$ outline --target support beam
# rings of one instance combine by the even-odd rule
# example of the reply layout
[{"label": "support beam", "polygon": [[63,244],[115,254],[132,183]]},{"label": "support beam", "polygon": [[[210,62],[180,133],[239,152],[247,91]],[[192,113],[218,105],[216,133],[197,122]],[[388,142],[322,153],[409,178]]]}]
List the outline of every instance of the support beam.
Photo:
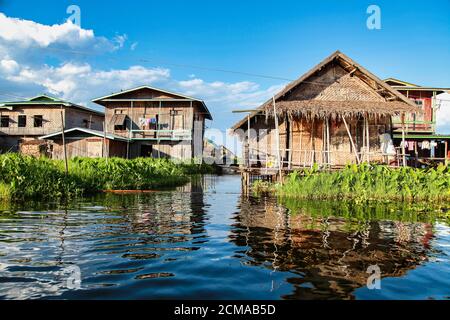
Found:
[{"label": "support beam", "polygon": [[355,156],[358,164],[362,163],[361,162],[359,157],[350,131],[346,121],[344,116],[343,118],[342,116],[343,121],[347,131],[352,147],[352,148],[354,151]]}]

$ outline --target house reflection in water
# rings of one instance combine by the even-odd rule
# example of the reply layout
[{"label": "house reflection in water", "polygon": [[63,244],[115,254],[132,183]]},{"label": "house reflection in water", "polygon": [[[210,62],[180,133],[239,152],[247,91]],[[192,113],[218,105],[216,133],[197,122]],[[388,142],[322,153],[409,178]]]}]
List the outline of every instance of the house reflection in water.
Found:
[{"label": "house reflection in water", "polygon": [[[122,211],[121,214],[126,215],[129,222],[127,231],[140,234],[146,234],[142,239],[142,244],[166,242],[171,243],[185,243],[190,248],[180,248],[180,250],[195,250],[200,248],[191,245],[198,243],[202,243],[206,237],[205,225],[204,194],[204,188],[208,188],[212,181],[209,177],[199,177],[192,180],[182,187],[177,188],[176,193],[172,190],[141,194],[119,196],[115,194],[105,201],[112,209]],[[119,234],[125,230],[117,230]]]},{"label": "house reflection in water", "polygon": [[[292,293],[282,297],[286,299],[353,298],[352,292],[359,287],[366,286],[368,277],[367,268],[372,265],[379,265],[382,277],[400,277],[426,260],[429,249],[428,243],[432,236],[432,225],[425,222],[403,222],[393,219],[390,208],[368,207],[359,208],[360,212],[351,212],[359,209],[350,206],[339,209],[339,204],[313,203],[302,203],[299,210],[289,210],[267,199],[242,198],[239,212],[235,216],[235,220],[230,237],[231,241],[240,246],[247,246],[246,256],[242,257],[246,264],[270,268],[276,271],[292,272],[292,276],[285,280],[295,288]],[[373,216],[382,217],[375,220]]]}]

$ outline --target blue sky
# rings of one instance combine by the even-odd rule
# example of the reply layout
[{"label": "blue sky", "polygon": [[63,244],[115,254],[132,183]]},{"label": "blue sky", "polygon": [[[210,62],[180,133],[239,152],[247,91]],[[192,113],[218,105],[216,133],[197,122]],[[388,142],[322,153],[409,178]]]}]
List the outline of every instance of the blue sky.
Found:
[{"label": "blue sky", "polygon": [[[307,1],[120,1],[39,1],[39,5],[25,1],[0,0],[0,19],[0,100],[33,95],[40,92],[48,92],[81,103],[89,104],[90,99],[135,85],[147,84],[189,94],[206,100],[215,120],[210,126],[224,130],[229,127],[242,116],[230,113],[234,109],[256,107],[288,82],[281,80],[210,70],[219,69],[272,76],[276,78],[295,79],[333,52],[339,49],[381,78],[393,76],[411,82],[424,85],[450,87],[450,0],[427,1],[329,0]],[[381,30],[370,30],[366,27],[367,9],[373,3],[381,8]],[[77,4],[81,10],[81,30],[65,25],[67,6]],[[450,132],[450,105],[442,113],[440,129]]]}]

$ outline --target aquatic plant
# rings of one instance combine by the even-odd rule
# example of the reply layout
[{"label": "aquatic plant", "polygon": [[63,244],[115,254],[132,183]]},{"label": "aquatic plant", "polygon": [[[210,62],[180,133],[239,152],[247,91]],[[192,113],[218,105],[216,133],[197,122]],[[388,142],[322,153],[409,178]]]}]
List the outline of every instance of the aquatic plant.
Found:
[{"label": "aquatic plant", "polygon": [[0,198],[18,199],[41,198],[69,198],[93,192],[104,190],[142,190],[156,188],[163,188],[179,186],[187,182],[190,175],[214,172],[214,167],[190,162],[175,163],[167,159],[139,158],[130,160],[119,158],[112,158],[108,159],[78,158],[71,159],[68,164],[69,174],[65,175],[65,165],[63,161],[12,154],[0,155]]},{"label": "aquatic plant", "polygon": [[422,169],[417,169],[409,167],[395,168],[379,165],[361,164],[363,165],[348,165],[344,169],[336,171],[318,171],[316,167],[292,173],[285,180],[284,184],[276,187],[276,191],[279,196],[306,199],[352,199],[356,201],[379,200],[424,201],[433,201],[450,200],[450,170],[447,166],[441,165],[436,168]]}]

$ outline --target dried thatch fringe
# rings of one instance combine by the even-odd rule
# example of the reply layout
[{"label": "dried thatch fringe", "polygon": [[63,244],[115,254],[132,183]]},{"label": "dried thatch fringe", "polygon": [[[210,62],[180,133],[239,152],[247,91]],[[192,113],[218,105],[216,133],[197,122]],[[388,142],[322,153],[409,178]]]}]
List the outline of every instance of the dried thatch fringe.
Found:
[{"label": "dried thatch fringe", "polygon": [[[302,100],[298,101],[281,101],[276,103],[276,107],[278,116],[302,116],[308,118],[326,118],[330,117],[333,119],[342,117],[373,116],[399,115],[402,113],[413,113],[417,114],[422,112],[418,107],[416,108],[399,101],[388,102],[378,101],[333,101],[311,100]],[[273,116],[273,106],[269,103],[263,106],[267,116]]]}]

